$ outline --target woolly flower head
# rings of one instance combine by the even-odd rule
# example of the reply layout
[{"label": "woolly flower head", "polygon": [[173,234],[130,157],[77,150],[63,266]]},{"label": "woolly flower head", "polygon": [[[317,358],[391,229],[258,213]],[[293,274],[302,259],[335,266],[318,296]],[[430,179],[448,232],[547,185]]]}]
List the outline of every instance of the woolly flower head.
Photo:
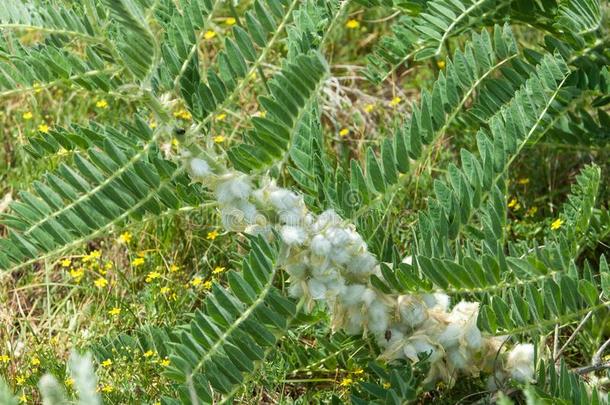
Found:
[{"label": "woolly flower head", "polygon": [[507,359],[506,368],[513,379],[523,383],[529,382],[532,380],[534,373],[534,346],[531,344],[517,344],[509,353]]},{"label": "woolly flower head", "polygon": [[463,301],[454,307],[450,314],[446,318],[447,325],[445,329],[439,336],[439,342],[446,348],[461,346],[477,352],[481,347],[482,341],[482,335],[476,324],[478,313],[478,303],[471,303]]},{"label": "woolly flower head", "polygon": [[216,196],[220,204],[229,204],[234,202],[237,200],[244,200],[248,198],[252,191],[252,186],[248,176],[241,174],[231,173],[221,178],[216,188]]},{"label": "woolly flower head", "polygon": [[211,173],[210,167],[206,161],[200,158],[194,158],[189,161],[188,165],[188,169],[190,174],[194,180],[201,180],[210,175]]},{"label": "woolly flower head", "polygon": [[283,242],[290,246],[295,245],[302,245],[305,241],[307,237],[306,231],[302,228],[297,226],[285,225],[280,230],[280,234],[282,238]]}]

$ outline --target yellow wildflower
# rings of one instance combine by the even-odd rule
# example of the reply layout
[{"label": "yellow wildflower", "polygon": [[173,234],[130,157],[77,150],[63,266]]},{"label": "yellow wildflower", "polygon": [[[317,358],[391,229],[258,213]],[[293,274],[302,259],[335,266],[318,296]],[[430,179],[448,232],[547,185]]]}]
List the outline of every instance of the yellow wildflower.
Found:
[{"label": "yellow wildflower", "polygon": [[161,277],[161,275],[160,273],[156,271],[149,272],[145,280],[148,284],[149,283],[156,279]]},{"label": "yellow wildflower", "polygon": [[214,142],[217,143],[221,143],[225,141],[225,137],[223,136],[215,136],[213,139]]},{"label": "yellow wildflower", "polygon": [[194,286],[196,287],[202,284],[203,280],[201,277],[197,276],[193,278],[191,282],[192,286]]},{"label": "yellow wildflower", "polygon": [[101,364],[102,367],[108,367],[112,366],[113,362],[112,359],[108,359],[104,360]]},{"label": "yellow wildflower", "polygon": [[5,355],[0,355],[0,362],[3,363],[8,363],[10,361],[10,357],[8,355],[4,354]]},{"label": "yellow wildflower", "polygon": [[114,389],[111,385],[104,385],[101,389],[102,392],[107,393],[111,393],[115,390]]},{"label": "yellow wildflower", "polygon": [[135,258],[132,262],[132,264],[134,267],[138,267],[144,264],[145,263],[145,259],[141,257],[137,257],[139,258]]},{"label": "yellow wildflower", "polygon": [[214,274],[219,274],[225,271],[225,267],[223,267],[217,266],[217,268],[216,266],[212,272]]},{"label": "yellow wildflower", "polygon": [[232,17],[229,17],[225,19],[225,24],[231,26],[236,24],[236,19]]},{"label": "yellow wildflower", "polygon": [[84,275],[84,271],[82,267],[81,267],[77,269],[71,269],[70,272],[70,276],[74,279],[76,283],[79,283]]},{"label": "yellow wildflower", "polygon": [[112,316],[118,316],[121,312],[121,308],[115,307],[114,307],[107,313]]},{"label": "yellow wildflower", "polygon": [[348,386],[352,385],[353,381],[351,378],[343,378],[341,382],[340,381],[340,386],[345,387],[350,387]]},{"label": "yellow wildflower", "polygon": [[392,107],[394,107],[398,105],[403,100],[400,97],[396,96],[390,101],[389,105]]},{"label": "yellow wildflower", "polygon": [[82,258],[83,263],[84,262],[88,262],[92,261],[101,257],[101,252],[98,250],[94,250]]},{"label": "yellow wildflower", "polygon": [[388,382],[384,382],[382,386],[384,387],[382,388],[389,389],[391,386],[392,385]]},{"label": "yellow wildflower", "polygon": [[518,184],[522,185],[526,185],[529,184],[530,180],[529,178],[522,178],[518,180]]},{"label": "yellow wildflower", "polygon": [[172,264],[169,269],[171,273],[172,272],[176,272],[180,270],[180,267],[178,265],[174,264]]},{"label": "yellow wildflower", "polygon": [[42,92],[42,87],[39,83],[35,83],[33,84],[33,88],[35,92],[35,93],[39,93]]},{"label": "yellow wildflower", "polygon": [[165,286],[160,289],[160,293],[164,295],[167,295],[170,291],[171,293],[171,289],[170,288]]},{"label": "yellow wildflower", "polygon": [[50,130],[50,127],[46,124],[43,123],[38,126],[38,131],[42,132],[43,133],[48,134]]},{"label": "yellow wildflower", "polygon": [[124,244],[128,244],[131,242],[132,238],[132,234],[128,231],[126,231],[119,236],[119,242]]},{"label": "yellow wildflower", "polygon": [[146,351],[143,355],[143,356],[147,358],[151,357],[155,355],[155,352],[151,350]]},{"label": "yellow wildflower", "polygon": [[71,259],[67,258],[65,259],[63,259],[60,263],[62,267],[68,267],[70,266],[72,262],[71,263]]},{"label": "yellow wildflower", "polygon": [[111,270],[113,267],[113,263],[111,262],[106,262],[104,266],[106,270]]},{"label": "yellow wildflower", "polygon": [[104,99],[102,99],[96,102],[96,107],[102,109],[106,109],[108,106],[108,102]]},{"label": "yellow wildflower", "polygon": [[155,122],[154,120],[150,122],[149,126],[152,130],[153,129],[157,128],[157,125],[156,120]]},{"label": "yellow wildflower", "polygon": [[19,401],[23,403],[27,403],[28,402],[27,397],[25,394],[23,394],[19,397]]},{"label": "yellow wildflower", "polygon": [[260,117],[265,118],[267,113],[267,111],[260,111],[259,114]]},{"label": "yellow wildflower", "polygon": [[212,30],[207,30],[204,35],[204,39],[209,40],[215,37],[216,35],[216,33]]},{"label": "yellow wildflower", "polygon": [[340,136],[343,137],[347,136],[349,133],[350,132],[348,128],[344,128],[340,130],[339,133]]},{"label": "yellow wildflower", "polygon": [[536,214],[538,210],[538,208],[534,206],[535,207],[531,207],[527,212],[527,215],[532,216]]},{"label": "yellow wildflower", "polygon": [[367,113],[371,113],[374,109],[375,105],[371,103],[364,105],[364,111]]},{"label": "yellow wildflower", "polygon": [[184,109],[182,109],[174,113],[174,116],[183,120],[187,121],[192,119],[192,116],[190,112]]},{"label": "yellow wildflower", "polygon": [[206,290],[211,290],[212,287],[212,283],[209,279],[208,281],[204,282],[202,286],[203,289]]},{"label": "yellow wildflower", "polygon": [[516,198],[512,198],[508,204],[508,207],[511,208],[513,208],[518,205],[518,202]]},{"label": "yellow wildflower", "polygon": [[361,368],[357,368],[357,369],[353,371],[353,374],[359,375],[364,373],[364,370]]},{"label": "yellow wildflower", "polygon": [[22,375],[20,375],[16,377],[16,384],[18,385],[22,385],[26,382],[26,378]]},{"label": "yellow wildflower", "polygon": [[445,61],[444,60],[441,60],[437,61],[437,67],[440,69],[444,69],[446,65]]},{"label": "yellow wildflower", "polygon": [[94,281],[94,284],[96,287],[101,289],[106,287],[108,285],[108,281],[105,278],[101,277]]},{"label": "yellow wildflower", "polygon": [[35,367],[40,365],[41,364],[40,359],[36,356],[35,356],[30,360],[31,365]]},{"label": "yellow wildflower", "polygon": [[551,227],[552,230],[556,230],[560,228],[563,224],[564,223],[563,219],[559,218],[552,222]]},{"label": "yellow wildflower", "polygon": [[164,359],[159,362],[160,365],[164,367],[168,367],[170,365],[170,361],[169,358],[165,357]]},{"label": "yellow wildflower", "polygon": [[30,111],[23,113],[22,118],[26,121],[32,120],[33,116],[32,112],[28,112]]},{"label": "yellow wildflower", "polygon": [[172,141],[172,146],[176,147],[177,148],[179,147],[180,143],[181,142],[177,141],[179,140],[174,138]]},{"label": "yellow wildflower", "polygon": [[227,115],[226,113],[221,113],[216,116],[216,121],[224,121],[226,119]]},{"label": "yellow wildflower", "polygon": [[214,240],[218,237],[219,233],[215,230],[208,232],[207,237],[208,240]]},{"label": "yellow wildflower", "polygon": [[350,29],[356,29],[360,27],[360,22],[354,19],[351,19],[346,22],[345,26]]},{"label": "yellow wildflower", "polygon": [[71,377],[67,377],[64,381],[65,385],[68,386],[73,386],[74,384],[74,379]]}]

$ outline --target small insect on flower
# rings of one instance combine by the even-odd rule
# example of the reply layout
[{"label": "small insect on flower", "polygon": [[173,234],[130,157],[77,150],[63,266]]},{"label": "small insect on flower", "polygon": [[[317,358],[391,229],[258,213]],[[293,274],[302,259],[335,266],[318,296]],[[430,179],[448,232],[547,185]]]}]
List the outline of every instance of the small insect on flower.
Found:
[{"label": "small insect on flower", "polygon": [[207,237],[208,240],[215,240],[219,235],[219,233],[215,230],[208,232]]},{"label": "small insect on flower", "polygon": [[50,130],[50,127],[46,124],[43,123],[38,126],[38,131],[43,133],[48,134]]},{"label": "small insect on flower", "polygon": [[132,264],[135,268],[136,267],[142,266],[145,262],[145,259],[142,257],[137,257],[139,258],[135,258],[132,262]]},{"label": "small insect on flower", "polygon": [[108,282],[105,278],[101,277],[94,281],[94,285],[98,288],[100,289],[105,288],[108,284]]},{"label": "small insect on flower", "polygon": [[209,30],[204,33],[204,39],[208,40],[212,39],[216,36],[216,32],[213,31],[213,30]]},{"label": "small insect on flower", "polygon": [[108,312],[110,316],[116,316],[120,315],[121,311],[121,308],[115,307]]},{"label": "small insect on flower", "polygon": [[340,136],[343,137],[347,136],[349,133],[350,132],[348,128],[344,128],[340,130],[339,133]]},{"label": "small insect on flower", "polygon": [[352,29],[356,29],[360,27],[360,22],[354,19],[350,19],[345,23],[346,28]]},{"label": "small insect on flower", "polygon": [[389,104],[391,107],[395,107],[401,103],[402,99],[400,97],[396,96],[397,97],[393,97]]},{"label": "small insect on flower", "polygon": [[229,17],[225,19],[225,24],[229,26],[235,25],[236,23],[236,19],[232,17]]},{"label": "small insect on flower", "polygon": [[28,121],[32,119],[33,117],[33,116],[32,112],[28,112],[30,111],[23,113],[22,118],[24,119],[22,120]]},{"label": "small insect on flower", "polygon": [[225,267],[223,267],[217,266],[217,268],[216,266],[212,272],[212,274],[219,274],[225,271]]},{"label": "small insect on flower", "polygon": [[129,244],[131,242],[132,238],[132,235],[128,230],[120,235],[118,239],[119,243],[125,244]]},{"label": "small insect on flower", "polygon": [[104,99],[102,99],[96,102],[96,107],[102,109],[106,109],[108,106],[108,102]]},{"label": "small insect on flower", "polygon": [[223,136],[216,136],[212,138],[215,143],[221,143],[225,141],[225,137]]},{"label": "small insect on flower", "polygon": [[564,223],[563,219],[559,218],[552,222],[551,227],[552,230],[558,230],[563,224]]},{"label": "small insect on flower", "polygon": [[107,359],[105,360],[101,363],[102,368],[103,367],[107,367],[105,368],[112,366],[113,363],[112,359]]}]

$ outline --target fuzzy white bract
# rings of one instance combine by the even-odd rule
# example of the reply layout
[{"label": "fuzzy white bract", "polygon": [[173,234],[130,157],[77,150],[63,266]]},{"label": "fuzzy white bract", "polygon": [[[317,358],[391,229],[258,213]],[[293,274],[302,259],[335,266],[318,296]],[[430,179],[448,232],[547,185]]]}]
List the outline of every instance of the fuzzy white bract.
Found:
[{"label": "fuzzy white bract", "polygon": [[[333,328],[345,330],[348,334],[365,334],[374,337],[384,351],[382,357],[389,361],[402,358],[416,362],[424,356],[431,365],[428,381],[442,380],[448,383],[455,383],[457,374],[477,375],[481,372],[493,373],[493,381],[501,381],[509,377],[522,382],[530,381],[534,374],[533,345],[517,345],[507,356],[503,351],[502,339],[483,336],[476,323],[479,309],[478,303],[462,301],[450,309],[450,298],[444,293],[418,294],[387,294],[373,287],[369,281],[372,274],[380,275],[380,265],[352,224],[345,222],[334,210],[327,210],[316,216],[307,209],[302,196],[290,190],[278,187],[273,180],[262,179],[257,189],[252,179],[245,174],[224,168],[212,170],[205,160],[187,155],[186,163],[193,180],[202,182],[212,190],[219,203],[224,225],[227,229],[265,235],[270,239],[278,235],[281,241],[280,263],[289,275],[289,293],[292,297],[304,299],[309,309],[317,303],[325,303],[330,313]],[[404,262],[411,264],[413,259],[409,256]]]}]

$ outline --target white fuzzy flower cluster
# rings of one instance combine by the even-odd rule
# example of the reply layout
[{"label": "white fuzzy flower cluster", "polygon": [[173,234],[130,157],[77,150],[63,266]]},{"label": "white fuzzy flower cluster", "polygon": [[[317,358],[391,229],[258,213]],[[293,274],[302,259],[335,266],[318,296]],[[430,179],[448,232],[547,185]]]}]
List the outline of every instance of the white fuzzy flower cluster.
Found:
[{"label": "white fuzzy flower cluster", "polygon": [[202,182],[213,191],[219,203],[225,228],[255,234],[263,234],[270,238],[279,235],[283,244],[280,260],[290,277],[289,293],[295,297],[304,299],[310,308],[316,301],[328,306],[334,329],[344,329],[348,334],[370,334],[384,350],[382,357],[389,361],[403,358],[416,362],[425,357],[432,367],[428,381],[441,380],[452,384],[458,374],[477,375],[481,372],[492,374],[493,382],[503,381],[510,377],[523,383],[532,379],[534,371],[533,345],[518,345],[508,354],[502,351],[503,339],[483,336],[476,324],[479,307],[478,303],[461,302],[450,309],[450,298],[444,294],[414,294],[406,295],[386,294],[372,286],[369,281],[371,274],[380,275],[379,263],[353,225],[344,221],[332,209],[317,215],[307,209],[301,196],[289,190],[277,186],[274,181],[262,180],[259,187],[255,188],[250,177],[242,173],[214,166],[210,160],[186,154],[185,164],[193,179]]}]

